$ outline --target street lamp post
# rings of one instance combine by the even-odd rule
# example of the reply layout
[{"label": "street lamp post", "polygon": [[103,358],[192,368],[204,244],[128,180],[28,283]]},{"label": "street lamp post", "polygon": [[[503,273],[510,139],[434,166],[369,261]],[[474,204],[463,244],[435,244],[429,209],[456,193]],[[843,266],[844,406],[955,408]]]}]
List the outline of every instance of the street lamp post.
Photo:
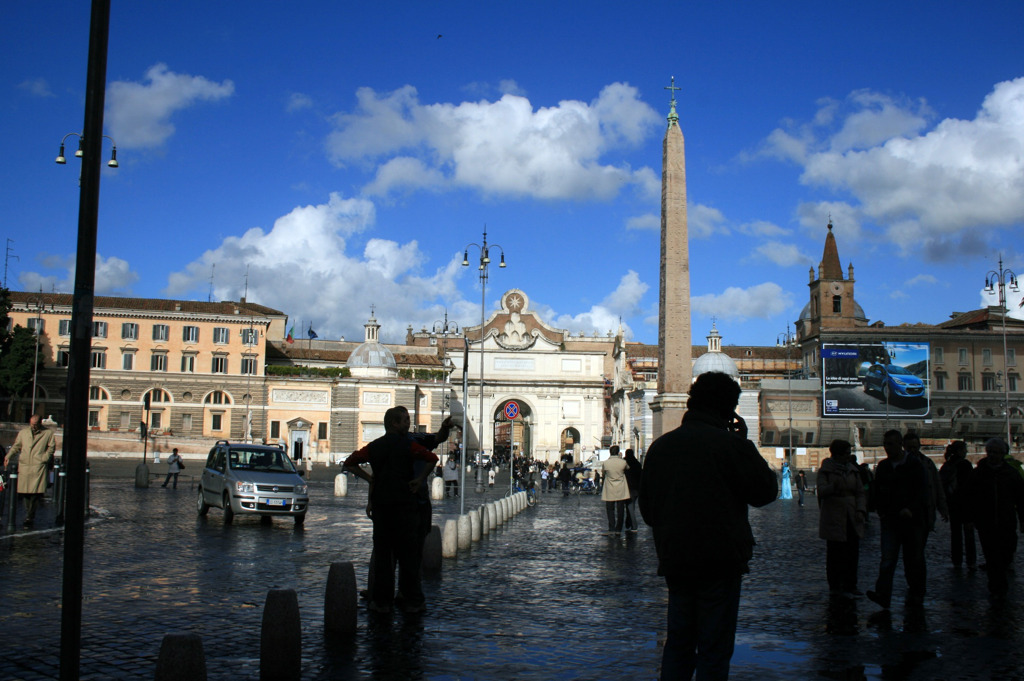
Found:
[{"label": "street lamp post", "polygon": [[450,369],[451,363],[447,353],[447,336],[451,333],[459,334],[459,327],[457,323],[453,321],[449,321],[447,317],[447,310],[445,310],[444,319],[435,321],[432,332],[436,335],[441,335],[442,341],[441,350],[442,362],[445,373],[445,391],[442,403],[441,417],[443,422],[450,397]]},{"label": "street lamp post", "polygon": [[34,336],[35,354],[33,366],[33,374],[30,416],[35,414],[36,406],[37,384],[38,367],[39,345],[39,338],[41,327],[41,311],[43,304],[40,289],[40,296],[36,301],[37,314],[34,332]]},{"label": "street lamp post", "polygon": [[1004,392],[1004,410],[1006,425],[1006,441],[1008,448],[1012,442],[1011,433],[1009,393],[1009,370],[1006,328],[1006,318],[1008,311],[1006,304],[1006,292],[1007,286],[1013,292],[1019,292],[1016,274],[1011,270],[1003,267],[1001,254],[998,261],[998,269],[989,271],[985,280],[985,291],[989,293],[998,292],[998,300],[1002,317],[1002,333],[1004,372],[1003,388]]},{"label": "street lamp post", "polygon": [[[488,244],[486,228],[484,228],[482,244],[471,243],[466,246],[462,266],[469,267],[468,250],[471,246],[479,249],[479,274],[482,300],[481,306],[480,347],[480,393],[478,443],[476,458],[476,493],[483,493],[483,484],[481,462],[484,422],[484,346],[486,303],[486,283],[488,279],[488,271],[490,262],[489,253],[490,248],[496,248],[501,252],[499,267],[506,268],[503,250],[499,244]],[[465,457],[465,445],[462,452]],[[466,463],[462,461],[463,468]]]},{"label": "street lamp post", "polygon": [[788,439],[787,460],[789,460],[792,469],[795,463],[795,456],[793,450],[793,430],[792,423],[793,419],[792,408],[792,383],[791,350],[795,343],[795,337],[791,334],[789,324],[787,321],[786,331],[777,335],[777,347],[785,346],[786,350],[786,367],[788,402]]}]

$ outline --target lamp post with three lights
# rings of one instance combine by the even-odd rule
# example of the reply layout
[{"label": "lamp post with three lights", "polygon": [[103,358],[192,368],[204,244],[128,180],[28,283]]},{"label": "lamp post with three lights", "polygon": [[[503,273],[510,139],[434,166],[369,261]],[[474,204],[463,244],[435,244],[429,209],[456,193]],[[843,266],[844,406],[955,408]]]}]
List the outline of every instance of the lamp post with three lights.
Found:
[{"label": "lamp post with three lights", "polygon": [[998,262],[998,269],[989,271],[985,280],[985,291],[989,294],[998,292],[998,299],[1002,320],[1002,335],[1004,370],[1003,382],[1004,398],[1004,410],[1006,426],[1006,443],[1009,448],[1012,442],[1011,431],[1009,391],[1009,376],[1010,366],[1008,360],[1006,317],[1008,313],[1006,295],[1006,288],[1013,292],[1019,292],[1016,274],[1011,270],[1003,267],[1001,255]]}]

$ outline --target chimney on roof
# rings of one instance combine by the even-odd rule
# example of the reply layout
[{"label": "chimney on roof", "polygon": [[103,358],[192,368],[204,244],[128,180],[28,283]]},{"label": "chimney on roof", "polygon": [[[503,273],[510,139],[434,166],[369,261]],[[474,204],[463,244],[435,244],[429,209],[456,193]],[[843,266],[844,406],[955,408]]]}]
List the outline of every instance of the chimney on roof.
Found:
[{"label": "chimney on roof", "polygon": [[246,302],[246,298],[247,297],[243,296],[240,299],[240,303],[243,304],[247,303]]}]

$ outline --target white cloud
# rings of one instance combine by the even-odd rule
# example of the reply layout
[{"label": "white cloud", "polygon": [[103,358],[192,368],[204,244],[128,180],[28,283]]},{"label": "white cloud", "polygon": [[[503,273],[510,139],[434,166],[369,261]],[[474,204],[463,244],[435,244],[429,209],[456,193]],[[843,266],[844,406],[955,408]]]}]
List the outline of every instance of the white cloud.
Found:
[{"label": "white cloud", "polygon": [[754,250],[754,257],[765,259],[779,266],[788,267],[798,265],[813,265],[812,257],[800,252],[796,245],[783,243],[778,241],[769,241],[757,246]]},{"label": "white cloud", "polygon": [[[52,270],[63,270],[60,274],[49,274],[32,271],[23,273],[17,278],[23,291],[61,292],[72,293],[74,289],[76,266],[76,256],[44,255],[40,260],[44,268]],[[132,285],[140,279],[138,273],[132,270],[128,262],[115,256],[104,258],[97,253],[94,280],[94,291],[96,295],[130,294]]]},{"label": "white cloud", "polygon": [[738,226],[735,231],[749,236],[760,237],[775,237],[788,235],[790,231],[768,221],[758,220]]},{"label": "white cloud", "polygon": [[420,159],[408,157],[397,157],[386,162],[378,168],[375,179],[363,188],[363,193],[367,196],[384,196],[390,193],[395,189],[442,189],[451,185],[440,170],[426,166]]},{"label": "white cloud", "polygon": [[[588,311],[577,314],[559,314],[544,305],[537,308],[538,314],[554,327],[564,329],[576,335],[580,333],[591,336],[596,333],[602,336],[607,335],[609,331],[613,334],[617,333],[621,319],[634,316],[642,312],[640,305],[643,296],[650,287],[643,282],[635,271],[630,270],[622,276],[617,287],[600,303],[591,307]],[[632,330],[625,322],[621,322],[625,339],[632,338]]]},{"label": "white cloud", "polygon": [[472,319],[479,314],[479,306],[463,302],[454,283],[462,273],[461,252],[452,254],[444,267],[423,276],[418,269],[426,259],[416,241],[403,244],[373,237],[367,241],[361,254],[350,253],[351,238],[375,225],[375,207],[369,200],[354,198],[346,199],[333,192],[325,204],[298,207],[276,220],[270,231],[252,227],[240,237],[229,237],[178,272],[171,274],[165,295],[176,297],[206,295],[212,266],[216,264],[214,296],[219,300],[238,299],[242,296],[247,265],[249,269],[248,298],[288,314],[296,324],[312,324],[321,338],[362,339],[363,325],[373,304],[386,342],[402,342],[407,324],[430,325],[444,313],[439,301],[448,301],[449,316]]},{"label": "white cloud", "polygon": [[313,107],[313,101],[311,97],[302,93],[292,93],[289,97],[288,103],[286,107],[287,112],[292,113],[303,110],[309,109]]},{"label": "white cloud", "polygon": [[50,98],[55,97],[46,79],[40,77],[26,80],[22,82],[18,85],[19,88],[28,92],[34,96],[44,98]]},{"label": "white cloud", "polygon": [[823,241],[827,225],[831,220],[834,233],[841,239],[845,249],[855,247],[862,238],[861,216],[856,208],[845,202],[837,202],[822,201],[802,203],[797,207],[797,216],[801,226],[808,237],[818,242]]},{"label": "white cloud", "polygon": [[416,90],[409,85],[381,96],[369,88],[358,89],[355,112],[334,115],[335,130],[327,138],[328,156],[336,164],[375,162],[396,154],[419,161],[423,176],[408,172],[413,166],[405,159],[397,169],[384,159],[367,191],[372,193],[424,187],[438,188],[442,177],[449,187],[469,187],[487,194],[555,199],[609,199],[627,185],[638,185],[643,193],[651,193],[655,175],[648,167],[634,170],[624,163],[611,163],[604,159],[614,149],[636,147],[657,130],[658,114],[639,99],[637,89],[619,82],[606,86],[591,104],[566,99],[554,107],[534,109],[528,99],[508,92],[496,101],[420,104]]},{"label": "white cloud", "polygon": [[935,276],[928,274],[920,274],[908,280],[904,283],[904,287],[911,287],[920,285],[929,286],[937,285],[940,281]]},{"label": "white cloud", "polygon": [[200,76],[177,74],[168,70],[166,64],[156,64],[148,69],[143,82],[115,81],[107,87],[105,119],[113,138],[124,148],[135,147],[140,148],[161,146],[174,132],[176,127],[169,120],[175,112],[188,107],[199,101],[215,101],[229,97],[234,93],[234,84],[229,80],[217,83]]},{"label": "white cloud", "polygon": [[837,111],[832,103],[824,105],[829,114],[817,116],[814,123],[774,131],[766,142],[763,153],[803,164],[801,182],[853,196],[848,205],[864,219],[880,226],[886,238],[904,249],[929,259],[949,258],[961,252],[977,252],[994,233],[992,228],[1017,228],[1024,219],[1024,77],[996,84],[972,120],[944,119],[929,128],[933,113],[925,103],[904,101],[866,91],[853,92]]},{"label": "white cloud", "polygon": [[767,319],[782,313],[792,305],[792,294],[775,283],[767,282],[747,288],[731,287],[720,294],[710,294],[691,297],[691,306],[694,311],[707,316],[715,316],[722,319]]},{"label": "white cloud", "polygon": [[626,228],[629,230],[643,230],[660,231],[661,221],[660,216],[652,213],[639,216],[629,217],[626,222]]},{"label": "white cloud", "polygon": [[690,237],[698,239],[709,238],[717,234],[727,235],[731,232],[726,225],[725,216],[717,209],[700,204],[689,204],[687,209],[688,233]]}]

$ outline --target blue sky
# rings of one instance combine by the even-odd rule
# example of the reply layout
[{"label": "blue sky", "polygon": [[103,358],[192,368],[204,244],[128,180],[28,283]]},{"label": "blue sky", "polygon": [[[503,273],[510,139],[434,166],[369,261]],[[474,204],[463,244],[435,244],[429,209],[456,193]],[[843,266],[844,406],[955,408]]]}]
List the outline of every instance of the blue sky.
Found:
[{"label": "blue sky", "polygon": [[[625,2],[245,2],[130,3],[113,1],[105,129],[117,142],[120,167],[102,174],[96,293],[207,300],[227,300],[242,296],[248,267],[248,299],[285,311],[298,327],[311,324],[322,338],[358,339],[373,304],[386,342],[400,342],[407,326],[430,327],[446,313],[461,325],[480,323],[478,270],[460,267],[465,246],[487,236],[505,252],[507,269],[491,268],[486,304],[492,310],[504,290],[520,287],[553,326],[591,335],[623,326],[631,339],[656,343],[661,153],[671,76],[676,78],[680,124],[686,140],[694,342],[702,343],[714,317],[726,344],[773,344],[807,301],[808,269],[819,262],[830,213],[843,265],[854,264],[857,300],[872,321],[936,323],[985,303],[981,289],[997,259],[1024,276],[1020,239],[1024,222],[1024,2],[699,3]],[[89,17],[88,2],[5,3],[0,13],[0,113],[8,161],[2,168],[4,236],[12,241],[6,281],[11,289],[71,292],[77,224],[77,160],[55,165],[60,138],[82,126]]]}]

